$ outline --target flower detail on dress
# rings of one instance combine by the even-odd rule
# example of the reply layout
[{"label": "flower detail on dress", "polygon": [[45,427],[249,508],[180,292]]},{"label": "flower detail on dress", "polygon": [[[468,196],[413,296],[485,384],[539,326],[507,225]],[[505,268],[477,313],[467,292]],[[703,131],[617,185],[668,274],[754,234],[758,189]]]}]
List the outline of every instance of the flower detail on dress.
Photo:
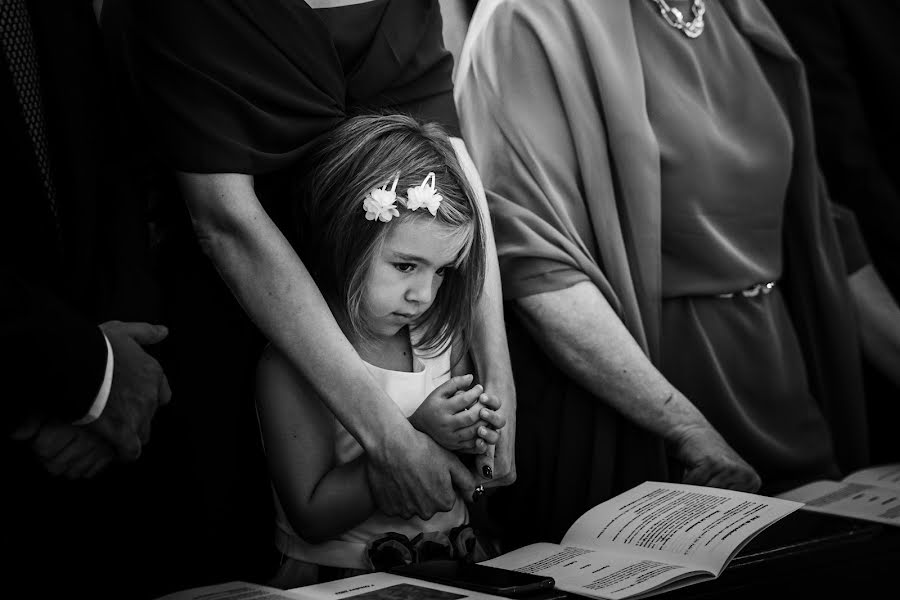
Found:
[{"label": "flower detail on dress", "polygon": [[379,220],[383,222],[389,222],[394,217],[399,216],[399,212],[394,203],[397,198],[395,191],[399,180],[399,171],[394,178],[392,186],[389,191],[386,184],[380,188],[371,190],[366,196],[363,202],[363,208],[366,212],[365,216],[367,220]]},{"label": "flower detail on dress", "polygon": [[408,188],[407,193],[406,205],[407,209],[414,211],[421,207],[425,207],[430,212],[432,216],[435,216],[442,200],[442,196],[436,192],[435,181],[435,174],[431,171],[419,186]]}]

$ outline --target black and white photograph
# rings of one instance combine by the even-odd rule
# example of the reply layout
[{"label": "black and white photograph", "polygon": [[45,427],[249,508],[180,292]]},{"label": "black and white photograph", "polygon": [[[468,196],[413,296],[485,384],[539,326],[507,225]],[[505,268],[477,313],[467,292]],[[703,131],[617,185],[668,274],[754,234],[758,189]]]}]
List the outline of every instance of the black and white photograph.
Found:
[{"label": "black and white photograph", "polygon": [[152,600],[492,600],[635,600],[652,596],[682,600],[880,596],[896,586],[900,549],[900,1],[891,0],[0,0],[0,337],[4,404],[2,548],[11,597]]}]

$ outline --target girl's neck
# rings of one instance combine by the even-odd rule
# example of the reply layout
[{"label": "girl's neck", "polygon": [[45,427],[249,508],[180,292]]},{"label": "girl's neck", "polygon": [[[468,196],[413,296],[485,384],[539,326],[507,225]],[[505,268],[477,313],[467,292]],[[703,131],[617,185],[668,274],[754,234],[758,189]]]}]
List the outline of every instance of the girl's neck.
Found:
[{"label": "girl's neck", "polygon": [[362,359],[372,365],[388,370],[407,372],[413,372],[413,354],[408,327],[403,327],[393,336],[386,338],[378,338],[365,343],[352,343]]}]

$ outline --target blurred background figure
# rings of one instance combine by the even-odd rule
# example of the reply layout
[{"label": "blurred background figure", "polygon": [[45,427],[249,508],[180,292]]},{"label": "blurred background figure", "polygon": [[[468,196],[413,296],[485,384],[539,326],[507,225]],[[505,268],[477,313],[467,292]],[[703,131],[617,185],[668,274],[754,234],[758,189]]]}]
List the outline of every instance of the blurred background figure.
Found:
[{"label": "blurred background figure", "polygon": [[[832,200],[854,210],[874,265],[894,298],[900,298],[900,138],[900,119],[897,115],[900,96],[900,10],[900,3],[890,0],[873,0],[864,4],[847,0],[764,0],[805,66],[811,100],[817,152]],[[867,360],[865,364],[865,381],[870,421],[873,462],[886,462],[900,460],[900,445],[895,442],[894,425],[900,421],[900,387]]]}]

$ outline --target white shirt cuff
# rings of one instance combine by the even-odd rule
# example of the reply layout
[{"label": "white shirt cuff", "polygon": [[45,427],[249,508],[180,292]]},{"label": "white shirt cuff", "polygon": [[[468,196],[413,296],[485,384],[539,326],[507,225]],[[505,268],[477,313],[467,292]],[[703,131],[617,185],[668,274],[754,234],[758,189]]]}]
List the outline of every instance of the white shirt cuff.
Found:
[{"label": "white shirt cuff", "polygon": [[91,407],[86,415],[73,423],[75,425],[86,425],[96,420],[102,413],[105,407],[110,393],[113,371],[113,352],[109,342],[104,333],[104,339],[107,349],[107,356],[106,367],[102,384]]}]

